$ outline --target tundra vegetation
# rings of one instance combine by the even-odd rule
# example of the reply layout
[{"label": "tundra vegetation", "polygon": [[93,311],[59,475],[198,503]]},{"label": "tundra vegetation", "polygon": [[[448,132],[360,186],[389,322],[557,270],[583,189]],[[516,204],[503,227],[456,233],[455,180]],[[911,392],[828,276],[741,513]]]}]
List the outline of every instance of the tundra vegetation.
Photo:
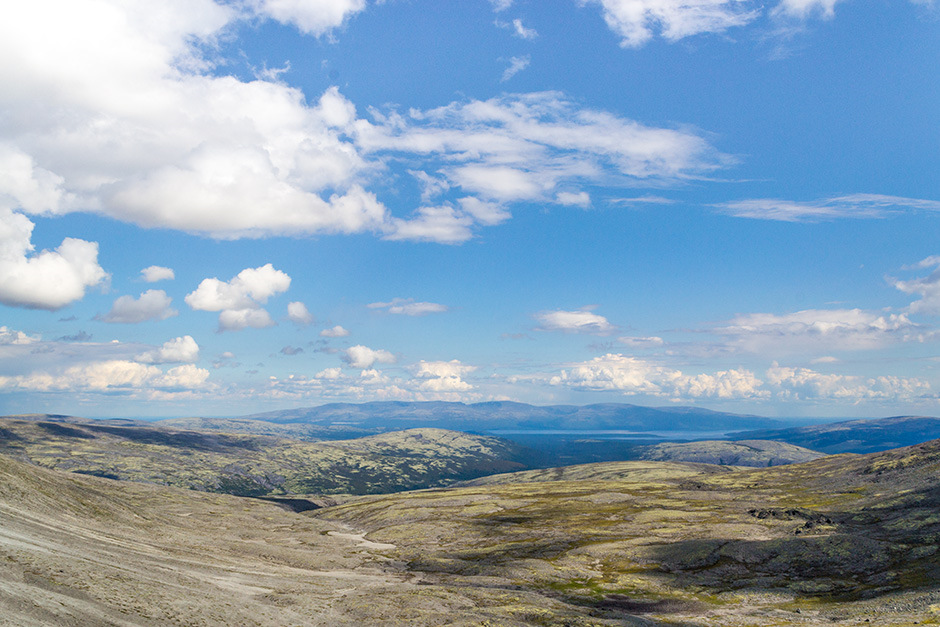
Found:
[{"label": "tundra vegetation", "polygon": [[[940,471],[940,441],[870,455],[835,455],[799,464],[756,469],[695,463],[644,461],[602,463],[490,475],[447,487],[336,498],[297,494],[277,502],[168,487],[171,465],[190,482],[212,451],[252,451],[271,445],[273,453],[296,465],[298,443],[253,436],[159,430],[160,443],[153,434],[115,430],[116,425],[34,420],[5,420],[0,470],[0,625],[169,625],[386,625],[907,625],[940,623],[940,493],[935,479]],[[431,461],[446,454],[473,460],[501,458],[503,443],[443,431],[422,430],[333,444],[345,459],[386,459],[373,472],[414,472],[430,478]],[[77,470],[96,455],[143,483],[61,472],[41,465]],[[181,432],[188,440],[175,457],[168,455]],[[48,450],[30,448],[46,432]],[[163,471],[145,470],[166,454]],[[98,453],[82,447],[97,442]]]}]

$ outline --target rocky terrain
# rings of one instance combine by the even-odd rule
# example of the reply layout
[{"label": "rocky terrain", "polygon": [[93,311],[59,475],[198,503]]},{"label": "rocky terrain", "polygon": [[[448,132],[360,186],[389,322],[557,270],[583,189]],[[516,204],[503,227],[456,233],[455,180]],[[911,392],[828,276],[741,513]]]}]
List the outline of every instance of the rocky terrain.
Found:
[{"label": "rocky terrain", "polygon": [[723,441],[705,441],[674,443],[670,442],[643,447],[639,453],[639,459],[653,461],[672,461],[695,462],[720,465],[733,465],[753,467],[768,467],[810,461],[824,456],[825,454],[787,443],[764,440],[743,440],[735,442]]},{"label": "rocky terrain", "polygon": [[[329,498],[295,494],[268,501],[62,472],[35,464],[68,466],[70,457],[104,460],[143,471],[150,464],[176,464],[180,477],[192,471],[186,464],[250,447],[253,436],[165,430],[141,433],[139,425],[91,424],[36,418],[2,423],[5,452],[0,459],[0,625],[570,625],[772,626],[787,625],[940,625],[940,440],[869,455],[836,455],[796,464],[755,469],[699,463],[629,461],[529,470],[479,477],[453,486],[394,493]],[[450,432],[421,430],[332,444],[344,459],[386,460],[372,470],[393,473],[427,465],[448,450],[471,459],[489,458],[499,444]],[[46,447],[32,464],[20,460],[46,433]],[[64,447],[71,440],[100,448]],[[279,455],[303,443],[286,442]]]},{"label": "rocky terrain", "polygon": [[264,436],[176,430],[147,425],[91,421],[51,421],[42,417],[0,419],[0,453],[50,468],[117,479],[137,481],[247,496],[308,493],[381,493],[441,485],[458,480],[524,468],[525,451],[505,440],[436,429],[418,429],[345,441],[307,442]]}]

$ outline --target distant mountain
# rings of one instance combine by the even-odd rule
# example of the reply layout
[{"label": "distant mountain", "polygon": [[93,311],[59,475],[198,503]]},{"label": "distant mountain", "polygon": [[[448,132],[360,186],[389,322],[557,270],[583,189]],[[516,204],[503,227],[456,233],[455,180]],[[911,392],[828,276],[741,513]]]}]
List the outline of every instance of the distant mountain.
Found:
[{"label": "distant mountain", "polygon": [[581,406],[571,405],[539,406],[504,401],[469,404],[450,402],[392,402],[341,403],[248,415],[239,418],[285,424],[312,424],[324,426],[369,429],[379,428],[386,430],[422,427],[435,427],[468,431],[523,429],[666,431],[707,432],[790,427],[791,422],[752,415],[733,414],[692,407],[646,407],[628,404],[610,403]]},{"label": "distant mountain", "polygon": [[912,445],[940,438],[940,418],[916,416],[899,416],[880,419],[854,420],[824,424],[791,428],[754,430],[733,434],[729,439],[742,440],[756,439],[780,441],[831,454],[842,453],[872,453]]}]

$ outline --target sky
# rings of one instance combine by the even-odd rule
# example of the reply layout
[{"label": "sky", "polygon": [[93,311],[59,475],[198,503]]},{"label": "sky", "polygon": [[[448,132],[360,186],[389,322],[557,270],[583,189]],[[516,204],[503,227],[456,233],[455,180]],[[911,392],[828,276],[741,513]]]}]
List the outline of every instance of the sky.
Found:
[{"label": "sky", "polygon": [[517,401],[543,405],[624,402],[645,405],[687,405],[781,417],[868,417],[940,413],[940,6],[930,0],[232,0],[35,0],[0,4],[0,413],[61,413],[94,417],[233,415],[327,403],[384,400]]}]

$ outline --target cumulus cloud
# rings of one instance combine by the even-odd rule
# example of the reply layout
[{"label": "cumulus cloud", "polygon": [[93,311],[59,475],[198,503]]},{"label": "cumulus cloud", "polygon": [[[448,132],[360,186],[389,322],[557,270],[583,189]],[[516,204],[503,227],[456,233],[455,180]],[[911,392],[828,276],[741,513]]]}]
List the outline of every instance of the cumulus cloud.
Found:
[{"label": "cumulus cloud", "polygon": [[751,371],[733,369],[712,374],[687,375],[678,370],[654,364],[647,361],[618,354],[607,354],[585,362],[574,364],[549,380],[551,385],[572,387],[576,389],[596,391],[614,391],[629,395],[639,394],[677,398],[715,398],[719,399],[766,398],[770,393],[761,389],[762,383]]},{"label": "cumulus cloud", "polygon": [[721,212],[735,217],[792,222],[815,222],[849,218],[862,219],[881,218],[904,211],[940,211],[940,202],[932,200],[919,199],[873,194],[853,194],[806,202],[776,199],[749,199],[712,205]]},{"label": "cumulus cloud", "polygon": [[288,303],[287,309],[288,319],[298,325],[305,326],[314,322],[314,317],[309,311],[304,303],[297,301]]},{"label": "cumulus cloud", "polygon": [[782,400],[838,400],[854,402],[873,401],[912,401],[930,394],[930,386],[926,381],[915,378],[902,378],[893,376],[863,377],[821,373],[810,369],[781,367],[775,363],[766,373],[768,384],[776,388],[777,394]]},{"label": "cumulus cloud", "polygon": [[[18,6],[14,16],[0,22],[0,56],[6,61],[0,69],[0,102],[5,112],[4,144],[0,144],[0,163],[12,163],[0,180],[0,199],[12,198],[12,206],[34,213],[56,214],[85,209],[148,227],[170,228],[222,238],[257,237],[275,234],[346,233],[379,229],[386,217],[385,207],[358,182],[370,167],[342,132],[355,118],[355,108],[333,88],[309,105],[303,92],[273,80],[244,81],[214,73],[212,60],[203,52],[237,19],[253,17],[229,5],[206,0],[156,2],[101,0],[38,0]],[[260,0],[253,4],[262,14],[294,23],[307,32],[323,32],[363,6],[361,1]]]},{"label": "cumulus cloud", "polygon": [[428,241],[449,244],[458,244],[468,240],[473,236],[472,227],[474,223],[473,217],[448,204],[434,207],[428,206],[418,208],[409,219],[392,218],[386,239],[393,240]]},{"label": "cumulus cloud", "polygon": [[232,331],[250,328],[260,329],[275,326],[275,323],[266,310],[262,309],[227,309],[220,312],[219,317],[219,331]]},{"label": "cumulus cloud", "polygon": [[879,348],[893,343],[907,341],[920,341],[925,338],[925,333],[904,314],[887,314],[856,309],[834,309],[830,310],[804,310],[785,314],[755,313],[736,316],[727,325],[716,327],[713,331],[726,337],[733,348],[760,354],[773,353],[777,354],[813,350],[858,350]]},{"label": "cumulus cloud", "polygon": [[448,311],[448,307],[441,304],[429,302],[416,302],[412,299],[396,298],[389,302],[377,302],[368,304],[367,307],[371,309],[383,309],[391,314],[413,316],[421,316],[433,313],[443,313]]},{"label": "cumulus cloud", "polygon": [[342,25],[346,19],[364,9],[366,5],[366,0],[249,0],[249,5],[260,14],[270,17],[284,24],[291,24],[298,28],[303,33],[315,35],[322,35]]},{"label": "cumulus cloud", "polygon": [[528,67],[531,61],[531,59],[529,55],[518,57],[512,57],[510,60],[510,65],[504,71],[502,75],[501,81],[506,82],[514,76]]},{"label": "cumulus cloud", "polygon": [[151,283],[166,280],[172,280],[176,277],[173,269],[165,267],[153,265],[141,270],[141,278],[146,282]]},{"label": "cumulus cloud", "polygon": [[[432,202],[430,195],[411,216],[393,216],[369,187],[390,159],[401,158],[441,191],[451,188],[486,202],[553,201],[558,185],[586,179],[693,178],[728,163],[698,134],[685,130],[653,128],[601,111],[585,109],[555,93],[506,96],[488,101],[459,102],[433,110],[373,115],[372,122],[358,117],[355,106],[334,87],[310,96],[282,82],[273,71],[249,81],[220,73],[211,52],[215,41],[235,31],[240,20],[268,18],[295,25],[304,33],[325,34],[365,8],[365,0],[247,0],[233,4],[203,0],[158,2],[103,0],[37,0],[16,6],[15,18],[0,22],[0,103],[6,116],[0,150],[0,205],[47,216],[85,210],[149,228],[167,228],[224,239],[372,232],[391,239],[459,243],[471,238],[474,227],[496,224],[509,216],[506,212],[475,213],[460,203]],[[515,31],[528,37],[533,32],[517,20]],[[518,71],[525,60],[520,56],[512,66]]]},{"label": "cumulus cloud", "polygon": [[52,251],[44,250],[36,254],[31,254],[34,250],[31,240],[34,223],[23,215],[0,206],[0,303],[11,306],[36,309],[57,310],[84,297],[86,289],[103,283],[110,277],[97,262],[98,243],[66,237],[59,247]]},{"label": "cumulus cloud", "polygon": [[291,279],[287,274],[275,269],[270,263],[257,268],[247,268],[226,283],[216,278],[205,278],[194,291],[185,297],[185,302],[194,310],[219,312],[219,331],[269,327],[275,324],[266,310],[262,309],[261,305],[274,295],[285,292],[290,287]]},{"label": "cumulus cloud", "polygon": [[321,337],[330,338],[335,338],[346,337],[350,335],[350,331],[339,325],[337,325],[331,328],[321,330],[319,334]]},{"label": "cumulus cloud", "polygon": [[196,362],[199,357],[199,346],[191,336],[187,335],[172,339],[164,343],[161,348],[143,353],[135,357],[138,362],[151,364],[170,363],[189,363]]},{"label": "cumulus cloud", "polygon": [[537,330],[550,331],[561,331],[571,333],[585,333],[597,335],[605,335],[616,331],[617,327],[613,325],[604,317],[594,313],[587,308],[575,311],[556,310],[538,313],[534,317],[540,324]]},{"label": "cumulus cloud", "polygon": [[562,205],[577,206],[584,208],[589,207],[591,203],[590,196],[587,192],[571,192],[564,191],[556,193],[556,202]]},{"label": "cumulus cloud", "polygon": [[464,392],[474,389],[473,385],[463,380],[463,376],[476,370],[475,366],[466,365],[455,359],[450,361],[421,361],[412,368],[416,377],[419,381],[417,386],[421,391],[436,393],[442,393]]},{"label": "cumulus cloud", "polygon": [[27,345],[39,341],[38,337],[31,336],[21,331],[10,329],[6,326],[0,326],[0,346],[5,345]]},{"label": "cumulus cloud", "polygon": [[15,389],[44,392],[51,391],[86,391],[97,392],[120,391],[145,391],[149,389],[194,389],[203,385],[209,377],[209,371],[187,364],[172,368],[164,372],[155,366],[126,360],[110,360],[73,366],[58,373],[38,372],[10,377],[0,376],[0,388]]},{"label": "cumulus cloud", "polygon": [[343,359],[350,367],[361,369],[369,369],[376,363],[391,364],[396,362],[395,356],[387,350],[374,350],[362,345],[357,345],[346,349],[344,352]]},{"label": "cumulus cloud", "polygon": [[745,25],[760,16],[760,10],[748,8],[753,4],[748,0],[578,0],[581,5],[601,5],[606,24],[622,38],[621,43],[623,47],[638,48],[650,41],[657,33],[672,42],[701,33],[721,33],[733,27]]},{"label": "cumulus cloud", "polygon": [[122,296],[115,300],[110,311],[104,315],[98,315],[95,319],[110,323],[138,323],[151,320],[163,320],[178,315],[178,312],[170,307],[172,300],[163,290],[148,290],[135,299],[129,295]]}]

